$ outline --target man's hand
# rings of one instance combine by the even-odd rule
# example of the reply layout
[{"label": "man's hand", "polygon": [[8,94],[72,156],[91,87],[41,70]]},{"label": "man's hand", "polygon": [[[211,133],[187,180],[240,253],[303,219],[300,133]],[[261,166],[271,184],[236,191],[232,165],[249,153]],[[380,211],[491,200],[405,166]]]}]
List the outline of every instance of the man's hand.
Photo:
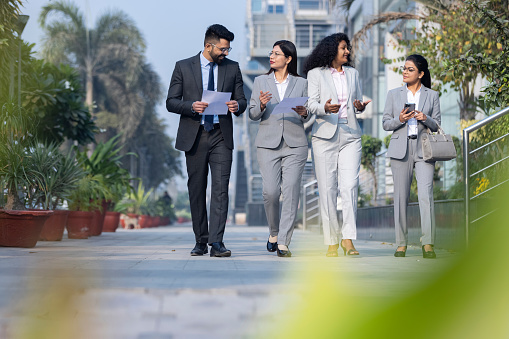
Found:
[{"label": "man's hand", "polygon": [[238,102],[234,100],[228,102],[226,102],[226,106],[227,105],[230,112],[233,113],[237,112],[239,107]]},{"label": "man's hand", "polygon": [[197,113],[201,115],[208,106],[208,103],[199,101],[195,101],[192,105],[192,109]]}]

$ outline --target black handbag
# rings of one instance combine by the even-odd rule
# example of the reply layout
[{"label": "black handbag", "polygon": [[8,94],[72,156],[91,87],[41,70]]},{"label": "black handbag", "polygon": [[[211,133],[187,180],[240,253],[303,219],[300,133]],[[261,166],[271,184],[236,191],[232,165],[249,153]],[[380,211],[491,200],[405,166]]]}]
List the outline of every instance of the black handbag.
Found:
[{"label": "black handbag", "polygon": [[438,133],[434,135],[428,127],[427,132],[423,133],[421,137],[422,145],[422,149],[423,159],[430,162],[437,161],[446,161],[450,160],[455,159],[457,155],[456,151],[451,135],[445,133],[442,128],[438,125]]}]

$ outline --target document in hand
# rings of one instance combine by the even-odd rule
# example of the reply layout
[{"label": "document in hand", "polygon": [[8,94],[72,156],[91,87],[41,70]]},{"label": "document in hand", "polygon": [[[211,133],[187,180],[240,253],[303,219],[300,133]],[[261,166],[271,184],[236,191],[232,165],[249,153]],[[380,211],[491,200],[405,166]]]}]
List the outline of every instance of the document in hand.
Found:
[{"label": "document in hand", "polygon": [[225,103],[231,100],[232,92],[218,92],[214,91],[204,90],[201,101],[208,103],[208,106],[202,114],[205,115],[226,115],[228,111],[228,107]]},{"label": "document in hand", "polygon": [[296,97],[294,98],[285,98],[276,106],[272,112],[272,114],[277,114],[295,112],[292,108],[294,108],[297,106],[304,106],[308,99],[308,97]]}]

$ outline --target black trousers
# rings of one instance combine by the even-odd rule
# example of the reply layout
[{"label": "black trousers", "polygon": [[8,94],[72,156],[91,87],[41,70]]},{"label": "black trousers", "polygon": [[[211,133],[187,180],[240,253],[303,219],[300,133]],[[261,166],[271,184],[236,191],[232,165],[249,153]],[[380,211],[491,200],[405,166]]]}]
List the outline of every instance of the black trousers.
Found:
[{"label": "black trousers", "polygon": [[[188,178],[188,187],[193,228],[197,243],[205,243],[222,242],[228,211],[228,189],[230,177],[232,161],[232,150],[226,147],[221,130],[216,128],[207,133],[201,126],[196,140],[191,150],[185,153]],[[211,179],[210,217],[207,219],[206,198],[207,181],[210,166]]]}]

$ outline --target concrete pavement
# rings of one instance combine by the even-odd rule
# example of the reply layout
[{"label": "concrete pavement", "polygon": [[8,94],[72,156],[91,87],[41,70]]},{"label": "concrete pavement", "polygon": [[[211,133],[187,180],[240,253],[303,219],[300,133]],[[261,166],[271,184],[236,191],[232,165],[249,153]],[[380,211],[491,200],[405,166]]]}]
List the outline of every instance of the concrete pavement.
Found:
[{"label": "concrete pavement", "polygon": [[279,321],[282,310],[286,310],[288,316],[298,311],[298,306],[288,313],[289,305],[297,305],[313,287],[305,284],[306,278],[318,271],[327,272],[354,293],[381,298],[389,298],[427,282],[421,277],[447,268],[457,255],[438,249],[436,260],[423,260],[419,248],[410,246],[407,258],[393,258],[394,244],[357,240],[355,244],[361,255],[356,257],[325,258],[326,247],[320,234],[296,230],[290,247],[294,255],[292,258],[280,258],[264,249],[269,231],[264,227],[228,226],[225,235],[225,244],[232,252],[231,258],[191,257],[189,253],[195,243],[191,226],[171,226],[153,229],[123,230],[83,240],[64,239],[60,242],[39,242],[35,248],[28,249],[0,247],[0,338],[64,338],[71,333],[73,338],[157,339],[162,338],[232,338],[265,337],[266,329]]}]

